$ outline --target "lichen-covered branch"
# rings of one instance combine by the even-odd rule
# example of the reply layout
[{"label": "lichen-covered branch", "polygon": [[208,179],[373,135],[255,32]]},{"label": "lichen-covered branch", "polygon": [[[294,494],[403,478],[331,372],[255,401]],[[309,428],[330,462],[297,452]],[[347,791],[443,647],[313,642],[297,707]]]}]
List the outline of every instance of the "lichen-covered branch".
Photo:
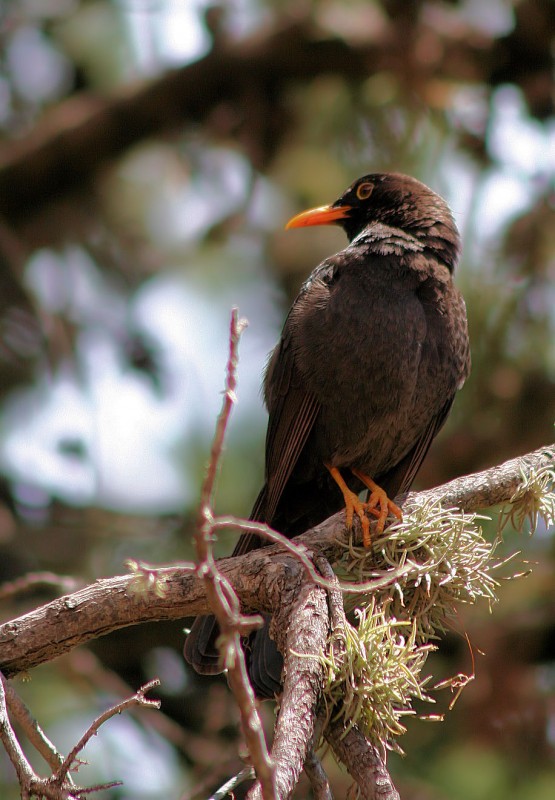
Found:
[{"label": "lichen-covered branch", "polygon": [[[164,585],[163,595],[135,591],[136,575],[128,575],[100,580],[78,591],[55,600],[0,626],[0,668],[8,675],[31,669],[104,634],[130,625],[159,620],[177,619],[210,612],[203,585],[190,565],[184,567],[177,566],[158,570],[157,575]],[[410,494],[410,502],[422,498],[442,500],[445,505],[470,510],[490,503],[508,503],[523,480],[523,472],[555,467],[555,445],[550,445],[477,474],[459,478],[433,490]],[[235,558],[218,560],[218,567],[232,585],[244,607],[271,611],[274,598],[272,592],[276,581],[284,569],[284,553],[278,544]],[[334,562],[344,551],[349,535],[345,528],[344,513],[338,513],[310,531],[296,538],[295,542],[319,553],[329,561]],[[237,520],[238,530],[242,521]]]},{"label": "lichen-covered branch", "polygon": [[429,500],[441,502],[444,507],[455,507],[467,512],[475,511],[510,502],[525,478],[533,471],[537,473],[543,470],[555,470],[555,444],[550,444],[536,450],[480,472],[457,478],[439,487],[422,492],[408,494],[407,502],[414,498],[421,502]]},{"label": "lichen-covered branch", "polygon": [[[325,590],[311,583],[297,563],[292,563],[289,572],[291,577],[284,586],[278,609],[274,617],[272,627],[278,646],[284,654],[284,677],[283,692],[280,702],[280,712],[276,722],[272,755],[275,765],[275,778],[277,797],[282,798],[289,797],[297,783],[305,762],[309,745],[312,742],[318,701],[322,690],[324,669],[319,655],[325,651],[329,628],[329,617]],[[249,794],[249,800],[258,800],[261,791],[256,785]]]}]

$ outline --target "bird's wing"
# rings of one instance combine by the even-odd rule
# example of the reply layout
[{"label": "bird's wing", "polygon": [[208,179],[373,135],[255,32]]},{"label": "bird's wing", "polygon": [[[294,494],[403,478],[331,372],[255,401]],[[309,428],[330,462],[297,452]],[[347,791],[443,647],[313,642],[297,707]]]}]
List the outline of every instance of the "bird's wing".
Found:
[{"label": "bird's wing", "polygon": [[290,352],[286,351],[277,359],[274,369],[274,375],[278,378],[277,389],[273,391],[273,396],[266,441],[266,491],[264,517],[269,522],[273,519],[282,493],[304,447],[318,415],[320,407],[315,397],[303,389],[295,379],[294,368]]},{"label": "bird's wing", "polygon": [[[295,363],[294,345],[296,312],[305,295],[315,288],[315,278],[318,282],[318,290],[328,293],[326,278],[331,275],[331,267],[323,264],[303,286],[285,323],[281,338],[270,359],[265,378],[265,393],[269,416],[266,439],[265,484],[258,496],[250,515],[250,519],[265,522],[271,525],[284,490],[307,441],[319,413],[320,405],[315,396],[306,390]],[[255,534],[243,534],[237,543],[233,555],[240,555],[260,546],[262,540]]]},{"label": "bird's wing", "polygon": [[[269,420],[266,441],[266,482],[258,496],[249,519],[271,523],[285,486],[304,446],[318,414],[319,405],[313,396],[302,389],[296,373],[287,323],[282,338],[274,352],[268,368],[267,383],[271,382],[271,391],[267,393]],[[197,617],[185,644],[185,657],[200,674],[216,674],[221,671],[221,661],[215,644],[220,630],[214,617]],[[240,537],[231,556],[242,555],[261,546],[264,542],[256,533],[244,533]],[[274,675],[274,681],[279,681],[282,665],[281,659],[278,655],[278,664],[273,671],[268,667],[262,670],[257,680],[258,691],[261,696],[271,697],[276,689],[274,683],[270,690],[264,683],[264,675]],[[267,633],[259,638],[260,655],[270,662],[277,652],[275,645],[268,639]]]},{"label": "bird's wing", "polygon": [[[250,519],[271,523],[284,490],[316,420],[320,407],[313,395],[302,389],[294,366],[292,349],[285,335],[273,355],[267,372],[271,375],[271,391],[267,399],[269,414],[269,419],[266,440],[266,482],[258,496],[250,515]],[[232,555],[241,555],[261,545],[261,539],[255,534],[243,534],[237,543]]]},{"label": "bird's wing", "polygon": [[445,422],[452,406],[455,394],[444,405],[437,415],[433,417],[428,426],[412,448],[401,460],[398,464],[377,478],[379,485],[387,492],[388,496],[392,498],[409,490],[433,440]]}]

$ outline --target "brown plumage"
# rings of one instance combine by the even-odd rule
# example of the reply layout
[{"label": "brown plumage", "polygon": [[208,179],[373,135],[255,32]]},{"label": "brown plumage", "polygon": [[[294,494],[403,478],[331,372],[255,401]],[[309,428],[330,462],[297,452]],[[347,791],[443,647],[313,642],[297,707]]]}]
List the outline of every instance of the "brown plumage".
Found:
[{"label": "brown plumage", "polygon": [[[470,361],[465,304],[452,279],[460,248],[459,236],[448,206],[436,193],[412,177],[388,173],[368,175],[355,182],[333,205],[299,214],[287,227],[335,223],[342,225],[350,241],[345,249],[321,263],[304,284],[287,317],[281,337],[269,361],[264,384],[269,419],[266,443],[265,482],[252,511],[251,519],[265,522],[291,538],[322,521],[345,506],[345,499],[328,468],[337,468],[355,494],[365,487],[351,470],[373,479],[391,499],[409,489],[435,435],[443,425],[456,394],[469,373]],[[249,671],[257,694],[263,698],[279,693],[282,661],[265,628],[255,634],[249,648]],[[221,670],[214,645],[218,630],[211,616],[197,619],[184,647],[187,660],[201,673],[215,673]],[[256,535],[241,535],[233,555],[240,555],[263,544]]]}]

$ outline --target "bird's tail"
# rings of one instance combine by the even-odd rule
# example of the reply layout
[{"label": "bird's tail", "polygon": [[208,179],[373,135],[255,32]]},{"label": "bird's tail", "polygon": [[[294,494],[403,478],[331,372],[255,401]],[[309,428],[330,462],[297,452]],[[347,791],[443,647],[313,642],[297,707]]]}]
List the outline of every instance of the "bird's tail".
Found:
[{"label": "bird's tail", "polygon": [[221,661],[216,643],[220,631],[214,615],[196,617],[190,632],[187,636],[184,647],[184,657],[197,673],[207,675],[214,675],[222,672]]},{"label": "bird's tail", "polygon": [[[258,697],[265,698],[273,698],[280,691],[283,660],[275,644],[269,635],[269,617],[265,617],[265,625],[251,636],[246,646],[247,665],[253,686]],[[223,669],[217,645],[217,641],[220,631],[217,621],[212,615],[197,617],[185,641],[184,652],[185,660],[201,675],[215,675],[221,673]],[[263,541],[255,534],[243,534],[238,541],[232,555],[237,557],[264,545]],[[253,520],[263,520],[265,515],[266,486],[261,491],[249,517]]]}]

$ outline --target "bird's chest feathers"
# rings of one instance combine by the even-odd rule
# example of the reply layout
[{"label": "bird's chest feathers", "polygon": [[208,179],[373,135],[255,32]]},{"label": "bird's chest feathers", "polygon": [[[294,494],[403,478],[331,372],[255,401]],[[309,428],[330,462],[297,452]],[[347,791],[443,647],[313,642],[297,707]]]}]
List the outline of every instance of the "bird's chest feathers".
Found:
[{"label": "bird's chest feathers", "polygon": [[295,359],[310,391],[314,392],[323,405],[334,402],[336,393],[359,393],[377,411],[398,402],[401,395],[405,398],[411,394],[411,386],[416,380],[427,330],[426,317],[422,306],[414,291],[398,282],[384,279],[362,280],[356,275],[344,274],[328,285],[316,282],[301,302],[295,322],[297,329]]}]

